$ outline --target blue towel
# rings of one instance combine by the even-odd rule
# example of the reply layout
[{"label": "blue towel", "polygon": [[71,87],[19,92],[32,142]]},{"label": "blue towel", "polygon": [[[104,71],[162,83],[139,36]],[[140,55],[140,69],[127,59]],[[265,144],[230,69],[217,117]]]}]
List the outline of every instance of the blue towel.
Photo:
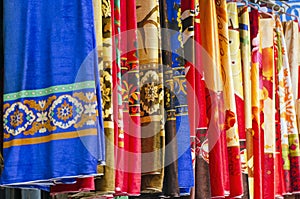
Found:
[{"label": "blue towel", "polygon": [[101,99],[98,73],[92,1],[88,0],[53,0],[49,1],[39,0],[4,0],[4,45],[5,53],[4,78],[4,141],[3,145],[4,169],[1,178],[1,184],[12,185],[36,184],[80,176],[91,176],[97,173],[97,163],[105,161],[104,148],[104,140],[101,105]]}]

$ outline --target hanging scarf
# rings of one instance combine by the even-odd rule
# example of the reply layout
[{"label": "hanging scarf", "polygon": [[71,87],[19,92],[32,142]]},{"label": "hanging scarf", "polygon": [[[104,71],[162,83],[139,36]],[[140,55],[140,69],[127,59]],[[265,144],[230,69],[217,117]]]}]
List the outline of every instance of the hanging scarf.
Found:
[{"label": "hanging scarf", "polygon": [[[124,35],[128,36],[120,39],[122,43],[126,40],[127,49],[126,53],[127,61],[126,65],[125,70],[128,74],[125,75],[125,80],[127,79],[128,105],[127,109],[129,114],[128,120],[126,121],[128,126],[125,135],[125,150],[129,152],[126,154],[127,174],[128,177],[127,182],[128,185],[127,192],[130,195],[139,195],[141,190],[141,134],[141,129],[140,106],[141,101],[140,98],[140,88],[141,88],[139,63],[137,45],[138,38],[137,33],[137,19],[136,4],[137,4],[135,0],[126,0],[126,30],[130,32]],[[124,19],[120,22],[123,23]],[[124,120],[127,119],[124,116]]]},{"label": "hanging scarf", "polygon": [[262,128],[264,136],[264,151],[263,168],[264,194],[264,198],[275,198],[275,190],[274,183],[275,179],[274,170],[275,167],[274,162],[274,157],[276,144],[275,117],[275,97],[274,58],[274,20],[271,18],[261,18],[259,22],[261,27],[262,47],[262,81],[263,87],[261,96],[263,113],[261,116]]},{"label": "hanging scarf", "polygon": [[279,68],[278,69],[279,64],[277,63],[282,62],[281,44],[280,39],[275,27],[274,42],[274,62],[275,68],[274,66],[275,76],[274,80],[275,82],[275,106],[276,114],[275,112],[276,128],[276,147],[274,168],[275,174],[275,195],[278,196],[282,196],[286,193],[284,189],[284,175],[282,154],[281,137],[281,131],[280,114],[281,110],[280,110],[279,89],[279,80],[278,76]]},{"label": "hanging scarf", "polygon": [[[102,124],[101,95],[100,93],[94,30],[93,7],[91,1],[82,1],[76,4],[65,1],[55,2],[20,1],[13,4],[5,1],[5,35],[10,37],[5,37],[6,42],[5,51],[5,65],[10,66],[5,68],[4,109],[4,135],[3,154],[5,161],[5,168],[1,177],[1,184],[21,183],[37,181],[43,181],[48,182],[56,179],[81,175],[88,176],[96,174],[96,162],[105,160]],[[68,9],[68,16],[58,10]]]},{"label": "hanging scarf", "polygon": [[199,0],[195,0],[195,12],[194,29],[195,51],[195,58],[199,58],[194,60],[195,66],[195,87],[194,91],[196,95],[196,99],[194,100],[195,106],[195,117],[196,133],[195,144],[196,150],[195,154],[196,158],[195,173],[195,198],[210,198],[210,182],[209,175],[208,154],[208,150],[205,150],[207,145],[207,126],[206,103],[205,104],[206,99],[205,84],[203,70],[204,64],[200,58],[204,52],[201,44],[201,30],[200,15]]},{"label": "hanging scarf", "polygon": [[164,126],[164,99],[163,95],[164,91],[163,80],[163,70],[161,65],[160,48],[160,34],[159,29],[160,25],[159,18],[159,3],[155,0],[145,1],[140,0],[136,1],[137,11],[136,9],[139,32],[138,33],[138,50],[140,65],[140,77],[141,107],[142,155],[142,183],[141,192],[143,193],[162,192],[164,160],[164,149],[163,151],[165,133]]},{"label": "hanging scarf", "polygon": [[207,114],[209,121],[208,127],[209,165],[210,172],[211,186],[211,198],[229,196],[229,191],[228,182],[226,185],[225,179],[228,179],[225,172],[226,168],[224,162],[228,157],[225,157],[223,152],[226,151],[226,136],[224,131],[221,126],[224,124],[224,117],[223,113],[224,109],[222,102],[222,91],[223,91],[221,70],[220,65],[220,56],[218,38],[215,30],[218,29],[217,25],[216,6],[214,1],[200,1],[200,17],[202,26],[206,28],[201,28],[202,46],[206,53],[203,53],[202,60],[205,64],[203,68],[204,70],[204,76],[207,88]]},{"label": "hanging scarf", "polygon": [[296,117],[294,101],[294,97],[292,93],[292,82],[290,72],[288,57],[286,49],[286,45],[285,40],[283,33],[283,29],[281,23],[277,17],[276,22],[276,28],[278,39],[278,46],[279,54],[282,54],[282,58],[278,60],[279,102],[280,100],[280,113],[281,135],[282,156],[284,165],[283,166],[284,172],[285,188],[285,192],[290,193],[298,193],[300,190],[299,183],[300,179],[300,160],[299,139],[298,130],[296,122]]},{"label": "hanging scarf", "polygon": [[253,198],[262,199],[263,197],[263,184],[261,172],[262,172],[262,139],[261,124],[261,120],[260,116],[262,109],[260,102],[260,92],[262,88],[261,75],[261,61],[262,57],[261,52],[261,46],[260,27],[258,22],[260,17],[257,10],[252,10],[250,13],[250,24],[251,50],[251,55],[252,59],[251,72],[252,87],[251,88],[252,94],[251,98],[252,104],[252,116],[253,114],[252,125],[253,130],[252,134],[253,138],[248,140],[247,141],[247,145],[253,146],[253,155],[251,150],[247,151],[248,167],[248,172],[252,172],[254,177],[253,181],[254,187],[254,193]]},{"label": "hanging scarf", "polygon": [[297,99],[298,95],[298,80],[299,68],[297,56],[299,55],[299,45],[298,41],[299,33],[299,27],[297,22],[293,21],[288,21],[283,23],[284,35],[286,43],[286,47],[291,74],[292,88],[293,95],[295,100]]},{"label": "hanging scarf", "polygon": [[[54,186],[51,186],[51,187],[50,191],[52,195],[55,195],[63,193],[85,192],[88,191],[95,190],[94,177],[91,177],[87,178],[77,178],[74,184],[58,184]],[[96,42],[97,46],[98,56],[102,57],[102,26],[101,5],[102,1],[93,1],[94,15],[94,20],[96,36]],[[103,68],[102,61],[98,63],[99,68]],[[103,173],[98,170],[98,175],[102,175]]]},{"label": "hanging scarf", "polygon": [[230,164],[228,168],[229,176],[228,182],[230,187],[230,197],[238,197],[243,194],[241,172],[241,163],[239,158],[240,156],[238,127],[237,122],[237,116],[234,84],[235,80],[233,73],[236,70],[233,65],[233,61],[231,61],[232,56],[232,52],[237,52],[236,50],[230,51],[233,49],[230,44],[234,43],[234,39],[231,34],[231,30],[227,28],[228,21],[227,10],[230,6],[236,6],[233,4],[226,4],[226,1],[222,1],[217,4],[216,2],[216,9],[219,20],[218,28],[219,36],[220,54],[222,71],[224,71],[222,78],[224,86],[224,107],[226,112],[225,117],[225,125],[227,145],[227,150],[228,162],[225,163]]},{"label": "hanging scarf", "polygon": [[121,12],[120,0],[114,0],[114,17],[113,24],[114,34],[113,38],[114,44],[114,49],[113,53],[114,59],[112,71],[113,77],[113,105],[114,111],[113,109],[114,119],[114,138],[115,174],[115,194],[126,194],[127,190],[127,179],[125,179],[125,166],[126,162],[124,159],[125,152],[124,149],[125,144],[124,135],[123,109],[122,104],[123,104],[122,95],[122,90],[121,67],[121,14],[127,14]]},{"label": "hanging scarf", "polygon": [[[165,132],[166,134],[165,139],[166,143],[165,154],[165,161],[164,178],[163,191],[164,195],[176,197],[180,195],[179,191],[178,178],[178,164],[177,157],[178,153],[177,148],[176,125],[176,117],[175,100],[174,85],[172,63],[172,48],[171,50],[172,42],[162,42],[162,59],[164,67],[164,77],[165,81],[164,90],[164,96],[165,108],[167,113],[165,127]],[[161,31],[162,41],[171,41],[174,37],[178,36],[176,30],[176,24],[175,19],[172,19],[173,15],[173,11],[177,16],[179,5],[172,1],[160,0],[160,12],[161,14],[160,21],[162,29]]]},{"label": "hanging scarf", "polygon": [[136,45],[137,39],[136,5],[134,0],[120,1],[120,26],[121,30],[120,41],[121,69],[122,77],[121,75],[122,86],[121,95],[119,96],[122,100],[122,110],[118,113],[123,115],[119,118],[124,120],[119,122],[119,125],[124,125],[124,133],[119,131],[118,152],[118,163],[116,166],[120,173],[117,187],[119,192],[131,195],[139,195],[141,187],[141,146],[140,111],[140,103],[139,80],[139,62],[138,62]]},{"label": "hanging scarf", "polygon": [[174,28],[174,32],[171,38],[172,62],[174,85],[175,100],[176,116],[176,121],[178,156],[178,181],[181,195],[189,195],[192,187],[194,186],[194,182],[191,151],[190,144],[190,127],[188,111],[187,84],[186,76],[184,65],[184,61],[183,57],[184,50],[183,48],[184,32],[182,36],[184,25],[182,20],[184,20],[183,13],[186,10],[188,13],[190,11],[183,8],[187,5],[182,5],[180,0],[177,0],[168,2],[168,17],[171,22],[172,19],[172,25]]},{"label": "hanging scarf", "polygon": [[[250,158],[253,153],[252,138],[252,122],[251,99],[251,60],[250,27],[248,6],[238,7],[239,25],[240,40],[241,50],[241,54],[243,81],[244,102],[245,120],[245,130],[246,142],[240,138],[241,150],[241,159],[243,176],[244,188],[244,197],[253,197],[253,173],[248,171],[248,161],[250,160],[247,155],[249,152]],[[250,142],[246,141],[250,139]]]},{"label": "hanging scarf", "polygon": [[99,65],[100,75],[100,80],[102,96],[102,107],[103,113],[104,129],[106,140],[106,149],[105,149],[107,157],[106,166],[99,166],[98,172],[103,172],[104,174],[100,179],[95,179],[95,187],[98,192],[109,193],[114,193],[115,188],[115,184],[114,179],[115,179],[114,170],[112,166],[114,165],[114,132],[113,103],[112,99],[113,95],[112,74],[112,62],[113,58],[112,53],[113,46],[112,35],[112,8],[113,4],[111,4],[110,0],[102,0],[101,10],[102,12],[102,27],[106,27],[102,29],[103,44],[102,42],[103,57],[100,55],[98,59],[104,63]]}]

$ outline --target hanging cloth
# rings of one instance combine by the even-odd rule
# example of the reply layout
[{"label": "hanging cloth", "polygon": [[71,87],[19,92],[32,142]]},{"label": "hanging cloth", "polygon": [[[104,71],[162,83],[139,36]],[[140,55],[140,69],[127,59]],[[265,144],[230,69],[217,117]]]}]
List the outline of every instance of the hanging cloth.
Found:
[{"label": "hanging cloth", "polygon": [[100,88],[97,66],[97,59],[92,2],[83,0],[78,3],[65,1],[53,2],[29,1],[5,2],[5,65],[10,67],[5,67],[4,110],[4,135],[3,154],[5,161],[5,167],[1,177],[1,184],[13,184],[43,181],[48,182],[56,179],[80,176],[87,176],[96,175],[96,164],[105,160]]},{"label": "hanging cloth", "polygon": [[[127,179],[127,193],[130,195],[139,195],[141,190],[141,169],[142,159],[141,155],[142,151],[141,132],[141,122],[140,107],[141,103],[140,94],[140,74],[138,50],[137,51],[138,33],[137,12],[136,8],[137,2],[134,0],[129,0],[125,1],[121,1],[121,26],[122,26],[121,30],[127,30],[121,33],[121,44],[125,46],[125,51],[121,51],[122,63],[122,81],[123,87],[122,91],[123,101],[123,108],[124,134],[125,162],[126,166],[125,168]],[[126,60],[122,59],[125,55]]]},{"label": "hanging cloth", "polygon": [[[253,149],[253,155],[250,149],[247,154],[248,162],[248,172],[253,172],[253,181],[254,185],[253,196],[249,196],[251,197],[261,199],[263,198],[263,184],[261,172],[262,172],[262,142],[261,121],[260,116],[262,109],[260,102],[260,94],[262,87],[261,72],[261,59],[262,59],[260,28],[259,20],[260,16],[257,10],[251,10],[250,15],[250,26],[251,48],[251,58],[252,62],[251,67],[251,75],[252,85],[251,89],[252,93],[251,98],[253,119],[252,120],[252,126],[253,130],[252,134],[253,138],[248,140],[247,138],[247,144],[251,150],[251,144]],[[251,188],[250,193],[251,195]]]},{"label": "hanging cloth", "polygon": [[222,78],[220,64],[220,57],[218,37],[216,30],[218,29],[217,25],[216,6],[214,1],[200,1],[200,14],[201,24],[206,28],[201,28],[201,32],[202,46],[206,53],[203,53],[201,57],[204,64],[205,62],[204,74],[207,90],[207,114],[209,123],[208,124],[208,143],[210,179],[214,179],[210,182],[211,188],[211,198],[229,196],[229,184],[224,181],[228,178],[225,172],[227,170],[224,161],[228,158],[225,157],[223,152],[226,151],[226,136],[221,124],[224,124],[224,108],[221,100],[223,93]]},{"label": "hanging cloth", "polygon": [[279,89],[279,77],[278,79],[279,73],[279,64],[277,63],[282,63],[282,58],[281,45],[280,38],[278,34],[278,30],[277,32],[275,26],[274,43],[274,62],[275,68],[274,66],[275,76],[274,80],[275,82],[275,109],[276,111],[275,116],[276,132],[275,161],[274,165],[275,177],[274,182],[275,180],[275,196],[282,196],[286,194],[284,186],[285,186],[283,165],[281,138],[281,129],[280,114],[281,110],[280,110]]},{"label": "hanging cloth", "polygon": [[282,156],[284,165],[283,165],[285,181],[285,191],[288,193],[299,193],[300,191],[299,183],[300,179],[300,160],[299,139],[298,128],[297,128],[294,98],[292,91],[292,82],[287,51],[286,48],[286,44],[283,32],[283,29],[280,20],[276,17],[276,28],[278,39],[281,42],[278,44],[279,54],[282,53],[282,59],[278,61],[279,96],[280,104],[280,113],[281,135]]},{"label": "hanging cloth", "polygon": [[121,0],[114,0],[114,6],[113,29],[113,66],[112,71],[113,77],[112,75],[113,81],[113,98],[114,108],[113,112],[114,116],[114,137],[115,167],[115,194],[118,195],[123,194],[127,194],[127,179],[125,176],[125,167],[126,161],[124,160],[125,152],[124,148],[125,144],[123,113],[122,85],[121,72],[122,68],[121,67],[121,30],[122,32],[121,25],[121,14],[126,16],[126,13],[121,12]]},{"label": "hanging cloth", "polygon": [[[238,52],[235,47],[239,46],[236,40],[239,39],[238,34],[232,32],[230,28],[228,30],[228,20],[236,22],[237,18],[236,4],[232,3],[227,4],[225,0],[218,3],[216,3],[216,10],[219,21],[218,29],[219,35],[220,54],[221,66],[223,73],[222,79],[224,87],[223,95],[225,114],[225,125],[226,137],[227,153],[224,154],[225,157],[228,156],[228,160],[224,163],[227,165],[228,179],[228,183],[230,187],[230,197],[240,197],[243,193],[241,170],[240,153],[239,142],[238,119],[237,108],[243,109],[245,107],[236,107],[236,99],[235,90],[236,82],[237,76],[236,78],[235,72],[239,70],[236,68],[237,60],[232,55],[236,53],[238,57],[239,50]],[[235,15],[233,20],[233,15]],[[227,18],[231,16],[232,18]]]},{"label": "hanging cloth", "polygon": [[[251,160],[247,155],[249,152],[249,157],[252,157],[253,151],[252,144],[252,126],[251,93],[251,55],[250,32],[250,27],[248,6],[241,6],[243,7],[238,7],[239,25],[241,52],[242,69],[243,79],[244,104],[245,118],[245,134],[246,142],[240,138],[241,159],[242,167],[243,177],[244,197],[253,197],[253,173],[250,171],[249,173],[248,166]],[[250,140],[250,142],[246,141]]]},{"label": "hanging cloth", "polygon": [[[180,195],[178,181],[178,164],[177,157],[178,153],[177,149],[176,124],[176,116],[175,101],[174,84],[172,63],[172,59],[174,51],[171,49],[173,42],[162,42],[161,46],[162,50],[162,60],[164,67],[164,77],[165,81],[164,90],[164,104],[167,114],[166,113],[165,134],[165,140],[166,144],[165,153],[165,164],[164,175],[163,194],[167,196],[177,197]],[[160,15],[161,33],[162,41],[171,41],[177,38],[178,40],[178,29],[177,20],[173,16],[179,17],[176,15],[179,11],[179,5],[174,1],[160,0],[160,9],[161,17]]]},{"label": "hanging cloth", "polygon": [[298,79],[299,69],[298,60],[297,56],[299,55],[299,44],[298,40],[299,34],[299,26],[297,22],[295,21],[286,21],[288,22],[283,22],[284,35],[286,43],[287,52],[291,74],[292,88],[293,94],[295,101],[298,97]]},{"label": "hanging cloth", "polygon": [[115,187],[115,178],[113,166],[114,166],[114,129],[113,104],[112,95],[113,91],[112,78],[112,62],[113,58],[112,53],[113,46],[112,35],[112,19],[111,5],[113,5],[110,0],[101,0],[101,6],[102,26],[97,28],[106,27],[102,29],[102,43],[98,44],[102,46],[102,53],[98,57],[99,63],[98,67],[100,72],[100,83],[102,95],[102,110],[104,125],[104,131],[106,139],[106,147],[105,152],[107,157],[105,166],[98,166],[98,173],[103,173],[104,175],[99,178],[95,178],[95,187],[96,191],[105,193],[106,194],[114,193]]},{"label": "hanging cloth", "polygon": [[203,49],[201,45],[201,30],[200,15],[199,0],[195,0],[195,12],[194,29],[195,51],[195,58],[194,62],[195,66],[195,87],[194,91],[196,95],[196,99],[194,101],[196,133],[195,142],[196,147],[195,156],[195,192],[195,198],[210,198],[210,181],[207,151],[205,146],[207,146],[207,126],[206,103],[206,98],[205,83],[203,71],[204,64],[202,61],[201,57],[203,53]]},{"label": "hanging cloth", "polygon": [[[178,182],[180,190],[180,195],[189,195],[191,190],[194,185],[193,181],[194,181],[192,164],[192,160],[190,144],[190,127],[188,111],[187,83],[184,59],[184,47],[183,49],[185,33],[183,28],[187,27],[183,20],[184,18],[183,14],[185,10],[188,14],[190,10],[183,9],[185,5],[179,0],[168,2],[168,17],[171,22],[172,19],[172,27],[174,27],[174,31],[171,40],[172,64],[173,71],[174,87],[175,98],[176,120],[177,141],[178,155],[177,153],[178,161]],[[174,5],[175,9],[171,7]]]},{"label": "hanging cloth", "polygon": [[263,178],[264,198],[275,198],[275,169],[274,159],[276,143],[275,113],[275,81],[274,74],[275,76],[274,63],[274,20],[271,18],[261,18],[259,22],[261,27],[262,47],[262,82],[263,86],[261,96],[261,103],[263,112],[261,115],[261,120],[262,132],[264,135],[264,146],[263,169]]},{"label": "hanging cloth", "polygon": [[141,192],[146,193],[161,192],[163,183],[164,153],[165,130],[164,127],[164,99],[163,95],[164,91],[163,69],[161,63],[160,44],[161,46],[160,35],[159,4],[156,0],[142,1],[144,0],[136,0],[136,9],[139,32],[138,33],[138,51],[140,67],[140,97],[141,119],[141,131],[142,137],[141,141],[142,149],[142,179]]}]

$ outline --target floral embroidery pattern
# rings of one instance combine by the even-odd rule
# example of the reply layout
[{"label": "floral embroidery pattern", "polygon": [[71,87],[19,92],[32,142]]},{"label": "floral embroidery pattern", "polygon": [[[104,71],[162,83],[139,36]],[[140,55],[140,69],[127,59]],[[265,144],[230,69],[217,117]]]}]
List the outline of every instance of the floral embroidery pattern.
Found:
[{"label": "floral embroidery pattern", "polygon": [[15,136],[18,135],[24,131],[25,131],[26,128],[32,124],[36,117],[33,113],[33,111],[29,110],[27,106],[24,105],[20,102],[16,102],[6,110],[3,117],[4,117],[4,128],[6,132]]},{"label": "floral embroidery pattern", "polygon": [[16,127],[22,124],[23,122],[23,113],[22,113],[18,110],[17,110],[13,113],[14,114],[10,116],[11,120],[11,122],[10,122],[13,127]]},{"label": "floral embroidery pattern", "polygon": [[[77,99],[73,98],[69,95],[62,95],[56,100],[55,100],[50,108],[48,115],[51,120],[55,126],[57,126],[63,129],[66,129],[75,124],[80,117],[83,111],[83,107],[81,103],[79,103]],[[70,107],[72,107],[73,108],[72,115],[70,115],[71,113]],[[74,107],[70,105],[72,105],[73,103]]]},{"label": "floral embroidery pattern", "polygon": [[112,105],[111,100],[112,96],[111,81],[111,75],[106,71],[102,71],[102,74],[100,78],[100,83],[102,95],[102,106],[104,118],[108,118],[112,113]]},{"label": "floral embroidery pattern", "polygon": [[57,110],[57,112],[58,118],[64,120],[66,122],[68,119],[72,117],[73,113],[72,108],[73,108],[69,103],[68,105],[66,100],[64,100],[64,102]]},{"label": "floral embroidery pattern", "polygon": [[142,84],[141,91],[141,98],[146,100],[141,100],[141,104],[144,111],[149,114],[152,114],[156,112],[160,109],[160,104],[162,103],[163,99],[162,85],[161,85],[158,74],[154,71],[148,71],[141,80],[141,86]]},{"label": "floral embroidery pattern", "polygon": [[98,114],[97,109],[97,101],[95,93],[91,92],[83,93],[85,92],[77,92],[72,95],[62,95],[58,97],[54,95],[42,100],[24,100],[23,102],[5,103],[4,108],[4,138],[6,139],[10,138],[10,135],[16,136],[20,134],[26,135],[33,135],[37,133],[55,132],[58,128],[63,129],[67,129],[71,127],[78,128],[82,127],[85,125],[95,125]]}]

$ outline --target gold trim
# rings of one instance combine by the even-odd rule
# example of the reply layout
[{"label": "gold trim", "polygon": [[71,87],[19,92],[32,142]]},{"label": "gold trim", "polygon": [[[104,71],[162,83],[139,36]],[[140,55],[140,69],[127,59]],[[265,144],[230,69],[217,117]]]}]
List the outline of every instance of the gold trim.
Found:
[{"label": "gold trim", "polygon": [[110,121],[104,121],[104,128],[114,128],[114,122]]},{"label": "gold trim", "polygon": [[47,136],[32,138],[17,139],[9,141],[3,143],[3,148],[9,148],[15,146],[21,146],[26,145],[39,144],[46,143],[52,141],[59,140],[76,138],[80,137],[87,136],[97,135],[97,130],[95,129],[87,129],[85,130],[78,131],[72,132],[60,133],[52,134]]},{"label": "gold trim", "polygon": [[160,116],[148,116],[144,117],[141,117],[141,123],[145,123],[158,121],[162,121],[162,117]]}]

